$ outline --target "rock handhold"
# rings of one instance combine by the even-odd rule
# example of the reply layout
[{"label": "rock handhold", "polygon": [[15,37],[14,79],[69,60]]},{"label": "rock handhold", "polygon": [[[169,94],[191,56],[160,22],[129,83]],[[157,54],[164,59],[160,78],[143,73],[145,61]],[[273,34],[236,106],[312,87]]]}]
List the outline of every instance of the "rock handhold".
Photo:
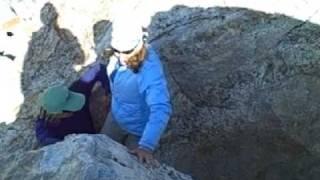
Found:
[{"label": "rock handhold", "polygon": [[111,180],[115,179],[120,180],[191,180],[191,177],[178,172],[174,169],[165,165],[162,165],[158,168],[148,168],[139,162],[134,156],[129,154],[125,147],[115,142],[106,136],[104,135],[89,135],[84,134],[80,135],[71,135],[66,138],[65,141],[50,145],[37,150],[27,152],[16,157],[15,161],[1,162],[1,164],[6,164],[1,171],[0,179],[44,179],[51,180],[55,179],[64,180],[74,179],[91,180]]}]

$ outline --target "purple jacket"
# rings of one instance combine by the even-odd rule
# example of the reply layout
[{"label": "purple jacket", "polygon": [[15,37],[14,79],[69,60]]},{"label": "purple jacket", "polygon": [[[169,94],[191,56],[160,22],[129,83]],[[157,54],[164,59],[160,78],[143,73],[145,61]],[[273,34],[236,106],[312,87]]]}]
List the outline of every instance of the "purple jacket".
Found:
[{"label": "purple jacket", "polygon": [[80,79],[73,83],[69,89],[75,92],[81,93],[85,96],[86,100],[85,104],[81,110],[74,112],[72,116],[67,118],[63,118],[58,124],[49,123],[44,121],[44,119],[38,118],[36,121],[36,125],[35,129],[38,142],[42,145],[46,145],[54,143],[63,140],[66,135],[76,133],[87,133],[91,134],[95,132],[89,107],[89,98],[91,94],[91,91],[95,83],[99,81],[102,85],[105,90],[106,95],[108,95],[110,91],[109,86],[109,82],[107,77],[105,65],[95,62],[89,68],[80,78]]}]

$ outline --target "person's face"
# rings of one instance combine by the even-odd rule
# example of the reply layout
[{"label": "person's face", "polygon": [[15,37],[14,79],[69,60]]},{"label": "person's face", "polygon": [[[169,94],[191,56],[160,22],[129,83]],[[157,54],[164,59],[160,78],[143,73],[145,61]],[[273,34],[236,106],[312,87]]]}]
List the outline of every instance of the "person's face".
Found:
[{"label": "person's face", "polygon": [[119,51],[115,49],[114,50],[116,54],[120,59],[121,61],[125,62],[127,61],[132,57],[139,51],[141,50],[143,46],[143,42],[142,41],[133,49],[128,51],[122,52]]},{"label": "person's face", "polygon": [[117,50],[115,50],[116,55],[118,56],[121,61],[125,62],[129,60],[132,55],[134,50],[123,52],[121,52]]}]

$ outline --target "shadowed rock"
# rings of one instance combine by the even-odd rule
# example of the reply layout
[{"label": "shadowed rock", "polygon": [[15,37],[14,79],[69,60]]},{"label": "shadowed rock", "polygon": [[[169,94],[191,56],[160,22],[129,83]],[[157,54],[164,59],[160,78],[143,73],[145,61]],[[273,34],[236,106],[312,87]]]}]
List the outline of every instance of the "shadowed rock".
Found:
[{"label": "shadowed rock", "polygon": [[[149,27],[150,41],[159,52],[168,78],[174,111],[168,130],[164,135],[157,155],[163,161],[184,172],[192,174],[196,179],[256,179],[260,180],[287,179],[315,179],[319,178],[320,146],[319,142],[320,92],[320,51],[320,31],[317,25],[280,15],[267,14],[246,9],[230,8],[190,8],[179,6],[168,11],[155,14]],[[28,122],[6,127],[0,125],[0,139],[3,146],[0,161],[2,165],[0,169],[5,169],[6,174],[14,173],[5,162],[13,162],[17,158],[21,164],[27,163],[25,153],[33,158],[32,153],[23,150],[30,150],[34,141],[29,124],[37,109],[33,106],[38,93],[51,83],[62,82],[69,83],[77,77],[69,68],[82,54],[72,37],[55,28],[42,27],[41,35],[35,34],[26,59],[23,87],[29,105],[22,114],[21,122]],[[111,38],[102,34],[110,29],[108,20],[96,24],[95,38],[96,50],[102,51],[107,44],[104,40]],[[16,172],[26,172],[27,166],[23,166],[25,169],[12,166]],[[94,142],[101,142],[98,137],[92,136]],[[92,145],[90,140],[83,143]],[[52,18],[46,22],[53,22]]]},{"label": "shadowed rock", "polygon": [[[284,166],[279,165],[294,163],[298,165],[300,160],[314,158],[317,163],[306,160],[311,169],[319,168],[319,153],[320,97],[320,51],[319,26],[314,24],[293,19],[285,16],[268,14],[245,9],[229,8],[191,8],[178,6],[169,11],[158,13],[154,16],[150,28],[150,40],[160,53],[167,71],[175,113],[170,123],[169,130],[163,139],[159,155],[164,161],[184,172],[188,172],[200,179],[256,179],[259,174],[274,166],[280,168],[277,172],[284,172],[289,169],[299,174],[301,166]],[[319,175],[317,171],[305,171],[300,175],[301,179]]]}]

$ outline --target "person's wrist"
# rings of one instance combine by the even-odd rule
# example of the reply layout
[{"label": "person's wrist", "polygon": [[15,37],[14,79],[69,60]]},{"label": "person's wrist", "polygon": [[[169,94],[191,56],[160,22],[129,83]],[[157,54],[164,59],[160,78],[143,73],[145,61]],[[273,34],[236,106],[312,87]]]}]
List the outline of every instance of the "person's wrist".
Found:
[{"label": "person's wrist", "polygon": [[138,148],[146,151],[152,153],[153,152],[152,149],[149,148],[141,145],[140,144]]}]

